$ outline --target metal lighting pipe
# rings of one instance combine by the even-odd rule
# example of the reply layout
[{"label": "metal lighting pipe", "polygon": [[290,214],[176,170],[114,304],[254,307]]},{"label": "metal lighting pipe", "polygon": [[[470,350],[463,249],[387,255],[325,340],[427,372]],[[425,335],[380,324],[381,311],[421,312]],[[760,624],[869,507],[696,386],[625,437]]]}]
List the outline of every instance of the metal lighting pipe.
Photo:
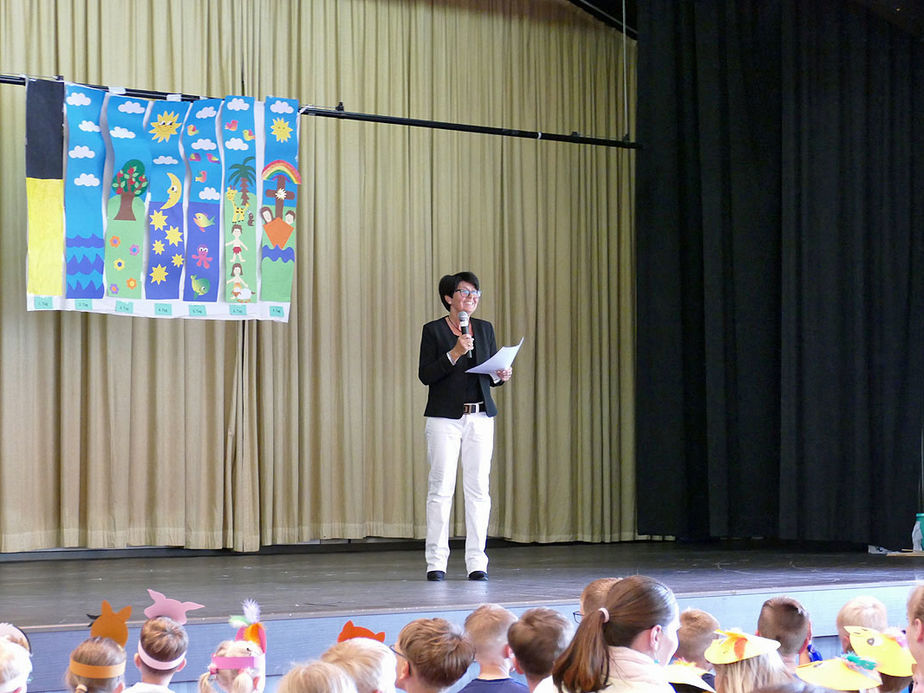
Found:
[{"label": "metal lighting pipe", "polygon": [[[584,136],[574,131],[571,135],[457,123],[344,111],[342,103],[333,109],[321,108],[311,105],[301,106],[298,111],[304,115],[358,121],[466,132],[489,135],[553,141],[630,149],[639,149],[640,145],[625,138],[617,140]],[[166,92],[130,88],[126,88],[122,94],[134,97],[161,100],[166,99],[170,94]],[[0,84],[25,85],[27,78],[22,75],[0,75]],[[188,94],[178,94],[181,101],[197,101],[205,97]],[[96,85],[83,85],[107,91],[108,87]]]}]

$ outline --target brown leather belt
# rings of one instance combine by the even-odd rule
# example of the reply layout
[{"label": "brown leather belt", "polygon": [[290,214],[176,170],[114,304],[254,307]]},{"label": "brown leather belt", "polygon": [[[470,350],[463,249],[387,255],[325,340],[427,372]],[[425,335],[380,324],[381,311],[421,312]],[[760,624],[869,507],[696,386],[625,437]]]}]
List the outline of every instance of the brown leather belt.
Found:
[{"label": "brown leather belt", "polygon": [[485,410],[484,402],[480,402],[476,403],[467,403],[463,404],[463,414],[472,414],[481,412]]}]

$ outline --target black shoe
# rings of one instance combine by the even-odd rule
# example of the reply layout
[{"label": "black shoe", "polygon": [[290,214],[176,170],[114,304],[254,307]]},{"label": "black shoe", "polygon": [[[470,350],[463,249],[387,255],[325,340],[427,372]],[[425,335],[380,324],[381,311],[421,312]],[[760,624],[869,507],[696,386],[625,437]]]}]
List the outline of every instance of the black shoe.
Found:
[{"label": "black shoe", "polygon": [[445,578],[445,572],[440,570],[433,570],[427,572],[427,581],[443,581]]},{"label": "black shoe", "polygon": [[468,578],[471,581],[488,581],[488,576],[486,572],[487,571],[477,570],[469,573]]}]

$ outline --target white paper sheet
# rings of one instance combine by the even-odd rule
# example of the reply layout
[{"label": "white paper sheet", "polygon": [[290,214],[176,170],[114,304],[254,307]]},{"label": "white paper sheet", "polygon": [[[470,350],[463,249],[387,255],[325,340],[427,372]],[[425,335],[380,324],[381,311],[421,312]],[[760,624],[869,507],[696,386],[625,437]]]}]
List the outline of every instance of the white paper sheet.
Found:
[{"label": "white paper sheet", "polygon": [[495,371],[510,368],[525,338],[523,336],[517,346],[504,346],[488,360],[466,371],[468,373],[492,375]]}]

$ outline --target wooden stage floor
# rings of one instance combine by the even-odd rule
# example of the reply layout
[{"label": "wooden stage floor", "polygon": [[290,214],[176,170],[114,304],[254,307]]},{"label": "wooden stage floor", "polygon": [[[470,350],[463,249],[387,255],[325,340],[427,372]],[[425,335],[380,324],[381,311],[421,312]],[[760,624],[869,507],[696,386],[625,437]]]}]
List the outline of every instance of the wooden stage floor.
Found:
[{"label": "wooden stage floor", "polygon": [[114,605],[133,605],[139,624],[142,610],[150,603],[145,590],[149,587],[175,597],[204,604],[205,608],[189,614],[195,622],[222,622],[238,611],[242,599],[257,598],[267,620],[343,614],[455,610],[489,601],[515,606],[575,603],[583,586],[597,576],[647,574],[661,579],[681,597],[737,593],[743,591],[767,591],[913,583],[924,578],[924,559],[870,554],[864,551],[825,551],[803,547],[638,542],[613,544],[525,545],[507,544],[490,548],[489,583],[467,581],[460,549],[454,549],[445,583],[427,583],[421,549],[394,550],[382,545],[354,545],[357,549],[345,551],[340,544],[325,552],[317,546],[256,554],[198,554],[194,552],[137,551],[129,557],[103,552],[36,554],[41,560],[27,560],[30,554],[0,557],[0,619],[32,628],[65,628],[86,623],[86,612],[95,612],[104,597]]}]

